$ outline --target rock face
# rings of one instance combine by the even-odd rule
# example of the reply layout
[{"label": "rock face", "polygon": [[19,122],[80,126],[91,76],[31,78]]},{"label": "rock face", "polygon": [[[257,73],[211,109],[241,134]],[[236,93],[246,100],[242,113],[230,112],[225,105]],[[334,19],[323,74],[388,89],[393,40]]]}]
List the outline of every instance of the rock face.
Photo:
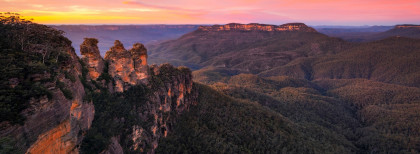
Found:
[{"label": "rock face", "polygon": [[147,50],[144,45],[140,43],[135,43],[132,48],[129,50],[132,56],[134,63],[134,69],[136,77],[137,80],[141,80],[146,78],[148,77],[148,73],[147,56]]},{"label": "rock face", "polygon": [[108,61],[109,73],[113,78],[115,82],[115,89],[117,92],[121,92],[127,89],[130,85],[134,85],[146,82],[147,74],[147,52],[143,45],[139,43],[135,44],[133,48],[128,51],[124,48],[123,44],[120,41],[116,40],[113,47],[108,51],[107,51],[105,56],[105,60]]},{"label": "rock face", "polygon": [[[120,147],[128,147],[132,152],[145,153],[153,153],[158,146],[160,138],[166,137],[173,127],[179,114],[188,110],[190,106],[197,103],[198,92],[193,87],[192,75],[190,69],[183,67],[176,68],[168,64],[164,64],[159,66],[153,65],[150,68],[149,80],[151,81],[148,85],[152,92],[147,97],[147,102],[137,102],[141,105],[136,107],[136,108],[140,121],[148,121],[145,123],[136,123],[131,126],[132,132],[131,134],[119,134],[120,137],[115,136],[111,138],[112,142],[105,151],[100,152],[103,153],[111,153]],[[115,140],[115,138],[124,138],[122,140]],[[133,144],[126,144],[131,142]]]},{"label": "rock face", "polygon": [[[169,131],[171,131],[173,125],[176,119],[177,115],[189,109],[190,106],[197,103],[198,93],[193,88],[193,83],[191,71],[187,68],[180,67],[175,69],[172,65],[166,64],[158,66],[152,66],[152,75],[161,78],[162,76],[171,77],[163,81],[164,86],[160,86],[150,97],[147,103],[148,112],[142,114],[143,117],[149,116],[153,116],[151,127],[137,126],[133,126],[133,133],[131,136],[133,143],[133,149],[143,152],[154,153],[154,151],[158,146],[158,142],[161,137],[166,137]],[[176,71],[176,75],[170,75]]]},{"label": "rock face", "polygon": [[408,25],[396,25],[395,28],[398,29],[409,28],[413,28],[420,29],[420,25],[412,25],[406,24]]},{"label": "rock face", "polygon": [[291,23],[285,24],[278,26],[274,25],[270,25],[254,23],[247,24],[229,23],[231,24],[221,25],[205,26],[201,26],[200,25],[199,30],[204,31],[267,31],[271,32],[272,31],[276,32],[289,31],[313,32],[316,32],[316,30],[302,23]]},{"label": "rock face", "polygon": [[[128,146],[131,151],[153,153],[157,147],[160,137],[166,137],[178,115],[189,108],[189,106],[196,103],[197,93],[193,90],[193,84],[191,72],[188,68],[175,68],[168,64],[149,67],[147,63],[147,50],[142,43],[135,43],[131,49],[126,50],[121,42],[117,40],[114,45],[106,54],[105,60],[101,57],[97,46],[98,40],[93,38],[85,38],[84,42],[80,45],[82,57],[80,60],[69,43],[65,48],[70,58],[52,72],[57,74],[45,73],[31,74],[31,78],[35,81],[44,81],[43,85],[52,95],[33,98],[29,101],[30,106],[22,112],[26,119],[22,125],[17,124],[13,125],[6,121],[0,123],[0,138],[12,138],[19,152],[36,153],[79,153],[82,142],[92,125],[95,114],[94,99],[84,97],[96,94],[115,94],[115,96],[122,96],[113,91],[122,92],[137,85],[148,87],[149,91],[144,93],[145,101],[138,101],[133,108],[135,118],[144,122],[132,124],[132,133],[122,133],[111,138],[108,147],[100,153],[124,153]],[[12,88],[19,85],[20,80],[13,78],[8,80]]]},{"label": "rock face", "polygon": [[[79,59],[69,44],[66,49],[71,58],[62,65],[57,72],[66,72],[74,77],[69,77],[63,73],[58,73],[54,80],[43,83],[43,87],[47,88],[51,92],[51,97],[44,96],[39,98],[32,98],[29,102],[30,106],[21,113],[26,119],[22,125],[11,125],[6,122],[1,123],[0,137],[9,137],[17,143],[15,145],[19,152],[34,153],[78,153],[76,145],[80,143],[86,130],[90,128],[95,112],[93,104],[82,100],[85,94],[83,85],[77,76],[81,74],[82,67],[79,62]],[[45,80],[51,77],[51,74],[32,74],[39,80]],[[61,88],[68,89],[71,93],[72,98],[66,97]],[[60,84],[63,85],[60,89]]]},{"label": "rock face", "polygon": [[89,75],[91,79],[95,80],[99,77],[102,72],[104,68],[104,61],[101,56],[97,45],[98,41],[97,39],[93,38],[85,38],[84,42],[80,45],[80,52],[82,56],[82,60],[83,60],[85,64],[87,64],[89,71]]}]

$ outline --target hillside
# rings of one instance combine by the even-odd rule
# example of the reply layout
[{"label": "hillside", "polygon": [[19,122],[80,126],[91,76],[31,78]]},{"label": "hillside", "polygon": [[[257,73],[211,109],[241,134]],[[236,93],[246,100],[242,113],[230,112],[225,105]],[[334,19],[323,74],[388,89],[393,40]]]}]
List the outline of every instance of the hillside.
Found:
[{"label": "hillside", "polygon": [[[313,140],[328,146],[342,145],[348,150],[362,152],[409,152],[418,151],[420,147],[416,144],[419,140],[417,118],[419,115],[417,111],[420,97],[420,93],[419,88],[409,87],[393,84],[389,84],[363,79],[327,79],[311,81],[284,76],[275,76],[264,78],[255,75],[247,74],[241,74],[233,76],[226,76],[221,80],[217,80],[217,82],[206,82],[219,91],[232,97],[245,101],[255,102],[272,110],[282,115],[293,123],[305,135],[324,136]],[[194,75],[199,77],[206,74],[200,74],[194,73]]]},{"label": "hillside", "polygon": [[415,25],[405,24],[403,25],[397,25],[392,27],[390,26],[374,26],[365,28],[363,27],[360,28],[356,27],[342,27],[344,28],[339,27],[325,28],[321,27],[317,28],[318,31],[329,36],[341,38],[347,41],[354,42],[368,42],[380,40],[385,38],[398,36],[402,37],[415,38],[420,38],[420,25]]},{"label": "hillside", "polygon": [[[275,76],[284,75],[311,80],[327,78],[364,78],[384,82],[412,86],[420,86],[419,76],[420,66],[418,57],[420,53],[419,40],[405,37],[392,37],[372,42],[362,43],[351,43],[321,34],[313,30],[290,30],[276,31],[274,25],[250,24],[246,25],[236,24],[207,26],[185,35],[178,39],[160,43],[150,48],[150,58],[152,63],[169,62],[176,65],[186,65],[210,76],[206,77],[222,78],[223,74],[229,76],[244,73],[258,74],[262,76]],[[417,27],[398,26],[397,29],[409,30]],[[308,28],[305,24],[299,25]]]},{"label": "hillside", "polygon": [[260,73],[261,76],[285,75],[312,80],[317,79],[340,79],[363,78],[384,82],[419,87],[420,83],[419,77],[420,73],[420,65],[419,61],[420,51],[420,40],[401,37],[393,37],[388,39],[367,43],[362,43],[337,54],[321,57],[310,57],[297,60],[285,65]]},{"label": "hillside", "polygon": [[396,25],[394,28],[387,31],[370,36],[366,39],[367,41],[384,39],[385,38],[395,36],[403,37],[414,38],[420,39],[420,25],[411,25],[407,24],[405,25]]},{"label": "hillside", "polygon": [[[344,41],[337,39],[328,37],[303,24],[295,24],[291,23],[278,26],[271,25],[253,24],[244,25],[240,24],[234,24],[210,26],[205,26],[193,32],[184,35],[178,39],[164,42],[149,47],[150,55],[150,61],[153,63],[162,63],[169,62],[176,65],[185,65],[195,69],[209,66],[224,67],[237,70],[246,73],[255,73],[267,70],[273,67],[285,64],[297,58],[323,54],[330,54],[339,51],[347,45]],[[292,28],[296,25],[301,28]],[[218,30],[222,27],[228,27],[221,30]]]},{"label": "hillside", "polygon": [[393,26],[315,26],[314,28],[319,32],[329,36],[332,37],[337,37],[350,42],[361,42],[366,41],[365,38],[377,34],[387,31],[395,27]]},{"label": "hillside", "polygon": [[175,126],[174,133],[169,133],[168,137],[161,140],[161,144],[157,151],[160,152],[166,152],[209,153],[265,153],[269,152],[300,153],[321,153],[328,152],[351,153],[357,150],[345,137],[330,132],[324,127],[314,126],[308,123],[296,123],[289,118],[284,117],[280,113],[260,105],[260,104],[241,99],[233,98],[222,94],[206,86],[200,85],[199,104],[191,108],[190,112],[183,114],[180,118],[180,122]]}]

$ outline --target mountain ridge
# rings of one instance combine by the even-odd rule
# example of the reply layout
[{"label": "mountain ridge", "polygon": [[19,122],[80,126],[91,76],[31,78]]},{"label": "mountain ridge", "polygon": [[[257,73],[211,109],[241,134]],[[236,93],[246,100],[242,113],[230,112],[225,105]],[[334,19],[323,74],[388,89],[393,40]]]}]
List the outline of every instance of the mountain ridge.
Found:
[{"label": "mountain ridge", "polygon": [[273,25],[254,23],[247,24],[233,23],[228,23],[230,24],[222,25],[205,26],[201,26],[197,29],[200,31],[265,31],[272,32],[270,31],[279,32],[291,31],[310,32],[316,32],[316,30],[310,27],[309,27],[303,23],[289,23],[277,26],[278,25]]}]

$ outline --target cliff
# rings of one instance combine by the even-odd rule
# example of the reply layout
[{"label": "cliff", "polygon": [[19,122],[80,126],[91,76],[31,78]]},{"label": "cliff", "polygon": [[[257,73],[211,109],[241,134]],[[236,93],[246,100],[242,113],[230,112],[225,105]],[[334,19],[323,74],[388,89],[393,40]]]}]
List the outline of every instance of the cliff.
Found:
[{"label": "cliff", "polygon": [[[113,47],[107,52],[105,59],[101,57],[97,44],[99,40],[92,38],[86,38],[80,46],[81,58],[77,56],[69,40],[63,36],[63,32],[46,26],[10,18],[10,22],[0,23],[7,33],[0,33],[1,60],[0,64],[7,67],[1,68],[0,89],[1,114],[0,129],[0,153],[76,153],[80,151],[88,153],[93,149],[97,153],[147,152],[152,153],[157,148],[160,137],[165,137],[173,125],[178,114],[188,109],[190,105],[196,102],[197,93],[193,89],[191,71],[186,68],[175,68],[170,65],[153,66],[149,68],[147,64],[147,50],[143,44],[135,43],[131,49],[126,50],[120,41],[116,41]],[[103,138],[90,142],[98,136]],[[25,33],[19,29],[28,29]],[[22,42],[16,41],[18,39],[24,40]]]},{"label": "cliff", "polygon": [[[63,36],[61,32],[43,25],[28,23],[24,23],[16,24],[22,20],[15,20],[9,23],[0,23],[8,33],[5,37],[1,32],[0,41],[2,51],[0,55],[2,60],[1,65],[6,66],[1,69],[1,87],[2,91],[0,95],[1,108],[0,137],[5,142],[1,142],[1,147],[9,147],[9,149],[2,149],[2,152],[9,153],[78,153],[76,146],[80,143],[86,130],[90,128],[95,111],[92,103],[83,100],[85,93],[83,85],[78,77],[82,71],[82,67],[74,50],[71,46],[71,42]],[[16,38],[24,39],[23,43],[16,42]],[[24,28],[28,30],[24,32],[19,30]]]},{"label": "cliff", "polygon": [[273,25],[260,24],[256,23],[245,24],[233,23],[229,23],[231,24],[221,25],[205,26],[201,26],[197,29],[200,31],[266,31],[273,32],[271,31],[277,32],[290,31],[311,32],[316,32],[316,30],[302,23],[292,23],[284,24],[279,26]]}]

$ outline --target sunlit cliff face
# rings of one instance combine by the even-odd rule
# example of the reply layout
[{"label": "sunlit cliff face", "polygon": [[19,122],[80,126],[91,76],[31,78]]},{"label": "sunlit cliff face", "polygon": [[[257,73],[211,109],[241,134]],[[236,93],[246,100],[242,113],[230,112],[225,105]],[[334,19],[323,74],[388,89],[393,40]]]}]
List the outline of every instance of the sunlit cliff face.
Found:
[{"label": "sunlit cliff face", "polygon": [[416,28],[420,29],[420,25],[398,25],[394,28]]},{"label": "sunlit cliff face", "polygon": [[274,25],[269,25],[253,23],[249,24],[242,24],[232,23],[230,24],[224,25],[204,26],[199,27],[199,30],[204,31],[296,31],[313,32],[317,32],[312,28],[302,23],[291,23],[278,26]]},{"label": "sunlit cliff face", "polygon": [[113,47],[106,53],[105,58],[109,65],[109,74],[114,78],[116,85],[116,91],[121,92],[128,87],[124,85],[133,85],[141,83],[146,82],[146,78],[148,77],[147,55],[147,51],[143,44],[138,43],[134,44],[132,48],[128,50],[125,49],[123,45],[120,41],[116,40]]}]

